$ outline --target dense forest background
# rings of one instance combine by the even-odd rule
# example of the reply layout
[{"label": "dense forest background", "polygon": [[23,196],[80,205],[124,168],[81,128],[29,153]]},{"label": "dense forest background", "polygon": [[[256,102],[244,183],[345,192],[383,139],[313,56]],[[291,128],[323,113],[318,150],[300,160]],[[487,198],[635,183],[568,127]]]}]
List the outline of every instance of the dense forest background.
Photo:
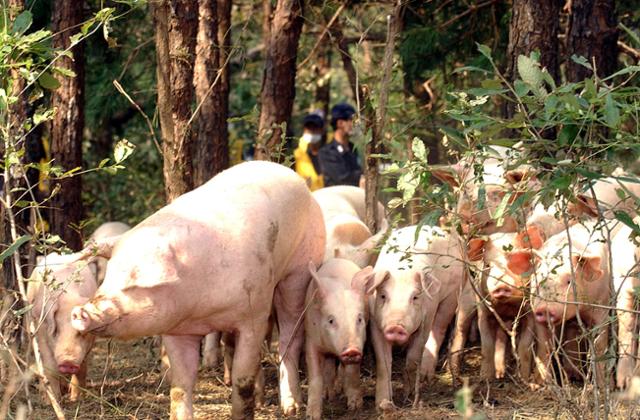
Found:
[{"label": "dense forest background", "polygon": [[[81,148],[82,160],[71,164],[91,169],[111,155],[114,144],[125,138],[136,148],[123,171],[115,175],[102,171],[82,175],[82,211],[71,212],[72,222],[89,221],[94,226],[109,219],[137,223],[165,203],[162,147],[168,136],[161,128],[164,114],[184,99],[182,124],[191,119],[187,132],[196,149],[190,157],[195,168],[191,177],[204,179],[230,164],[237,163],[263,141],[265,130],[273,131],[265,142],[271,150],[282,143],[284,155],[277,158],[288,163],[301,131],[301,121],[305,114],[318,108],[327,113],[331,105],[344,101],[360,105],[360,123],[354,140],[362,154],[371,135],[367,105],[376,106],[382,75],[380,71],[387,34],[387,17],[395,6],[389,2],[367,1],[338,2],[326,1],[296,2],[254,1],[200,2],[200,17],[209,6],[209,34],[200,29],[197,38],[209,36],[208,52],[199,45],[185,45],[184,67],[169,76],[174,104],[163,104],[158,33],[162,27],[160,13],[178,13],[169,17],[172,31],[184,23],[183,37],[196,37],[198,22],[198,1],[160,2],[116,1],[51,2],[38,0],[14,4],[32,12],[33,22],[28,32],[69,23],[58,21],[67,6],[75,9],[78,23],[111,6],[111,19],[76,51],[75,65],[83,69],[76,79],[81,92],[78,117],[70,131],[76,131],[74,148]],[[402,1],[389,92],[385,132],[380,134],[385,150],[398,160],[407,159],[410,141],[416,136],[428,145],[430,163],[445,162],[459,146],[443,143],[443,130],[455,123],[444,112],[452,92],[486,83],[484,73],[458,70],[465,66],[490,69],[489,61],[477,51],[477,43],[490,46],[497,66],[513,79],[515,56],[536,50],[542,52],[542,63],[557,81],[576,78],[572,53],[590,52],[610,63],[603,73],[638,60],[635,40],[640,12],[636,1],[513,2],[495,1]],[[30,159],[37,161],[55,158],[53,128],[43,124],[29,139]],[[54,100],[48,93],[28,107],[30,111]],[[574,31],[571,23],[578,20],[589,27]],[[193,72],[194,87],[185,79],[184,70]],[[285,141],[275,127],[283,123],[286,128]],[[354,98],[354,85],[368,96]],[[175,183],[191,182],[166,173]],[[172,67],[183,62],[170,54]],[[208,99],[197,109],[210,86]],[[198,81],[206,86],[198,93]],[[504,104],[495,103],[497,112]],[[73,28],[63,36],[72,36]]]}]

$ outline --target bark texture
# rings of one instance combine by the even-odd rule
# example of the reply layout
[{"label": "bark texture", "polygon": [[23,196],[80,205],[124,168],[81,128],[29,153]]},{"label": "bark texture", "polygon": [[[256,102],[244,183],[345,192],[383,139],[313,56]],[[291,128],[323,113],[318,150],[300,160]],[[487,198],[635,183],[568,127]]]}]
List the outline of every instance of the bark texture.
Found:
[{"label": "bark texture", "polygon": [[166,197],[169,202],[192,189],[194,185],[194,176],[192,156],[195,135],[192,122],[192,106],[194,98],[193,80],[196,40],[198,25],[198,2],[194,0],[173,0],[157,2],[154,6],[154,16],[156,23],[156,45],[158,80],[158,102],[163,140],[164,176]]},{"label": "bark texture", "polygon": [[509,80],[513,81],[517,76],[517,59],[519,55],[530,55],[531,52],[536,51],[540,52],[540,61],[541,67],[546,68],[555,80],[559,82],[558,42],[559,16],[562,1],[558,0],[513,0],[512,13],[510,24],[508,49],[507,54],[507,69],[506,73]]},{"label": "bark texture", "polygon": [[[82,136],[84,125],[84,58],[83,43],[79,43],[71,49],[74,59],[63,57],[55,64],[73,71],[76,77],[57,77],[62,85],[52,93],[52,105],[56,112],[51,125],[51,151],[54,161],[66,171],[82,166]],[[59,235],[72,250],[78,250],[83,246],[80,232],[72,226],[79,226],[83,213],[81,195],[82,183],[79,175],[54,182],[54,188],[60,188],[52,199],[51,224],[51,232]],[[78,26],[83,22],[84,1],[60,0],[54,2],[52,25],[54,34],[53,47],[66,50],[71,44],[70,37],[79,30]]]},{"label": "bark texture", "polygon": [[618,37],[617,20],[615,12],[615,0],[572,0],[566,40],[567,58],[567,79],[572,82],[577,82],[592,76],[593,72],[587,68],[574,62],[569,58],[573,55],[585,57],[591,63],[595,62],[596,71],[599,77],[605,77],[615,72],[617,67],[618,46],[617,45]]},{"label": "bark texture", "polygon": [[278,160],[277,150],[282,138],[282,131],[280,127],[284,122],[289,127],[295,94],[295,84],[298,43],[303,24],[302,13],[302,0],[278,0],[270,28],[270,37],[267,49],[261,93],[261,111],[259,123],[259,139],[256,148],[256,159],[267,160]]},{"label": "bark texture", "polygon": [[199,109],[197,117],[198,121],[198,131],[195,143],[193,164],[194,168],[194,186],[200,186],[217,173],[228,167],[229,161],[228,138],[226,125],[227,111],[227,101],[222,98],[222,67],[225,63],[221,61],[221,45],[218,27],[218,0],[201,0],[199,4],[199,19],[195,61],[194,84],[197,102]]}]

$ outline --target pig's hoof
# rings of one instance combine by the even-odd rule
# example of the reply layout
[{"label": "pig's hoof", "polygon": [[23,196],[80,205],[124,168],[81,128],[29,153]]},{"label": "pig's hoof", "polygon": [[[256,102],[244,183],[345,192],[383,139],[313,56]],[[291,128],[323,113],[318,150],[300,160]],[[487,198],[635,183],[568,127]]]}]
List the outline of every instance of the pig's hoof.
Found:
[{"label": "pig's hoof", "polygon": [[542,384],[535,382],[530,382],[529,385],[530,390],[535,391],[536,391],[542,388],[543,387]]},{"label": "pig's hoof", "polygon": [[285,416],[290,417],[296,416],[297,413],[299,408],[298,404],[294,402],[291,403],[286,405],[282,407],[282,410]]},{"label": "pig's hoof", "polygon": [[503,368],[497,368],[495,374],[495,378],[498,379],[503,379],[505,375],[505,369]]},{"label": "pig's hoof", "polygon": [[385,399],[378,406],[380,410],[384,413],[392,412],[392,411],[396,410],[396,407],[393,402]]}]

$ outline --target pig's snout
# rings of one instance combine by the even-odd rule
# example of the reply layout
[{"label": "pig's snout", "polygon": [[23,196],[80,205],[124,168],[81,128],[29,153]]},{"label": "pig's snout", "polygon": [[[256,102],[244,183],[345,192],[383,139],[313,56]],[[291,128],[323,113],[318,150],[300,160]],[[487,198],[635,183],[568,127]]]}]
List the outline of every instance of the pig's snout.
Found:
[{"label": "pig's snout", "polygon": [[513,294],[512,288],[506,285],[502,285],[497,287],[491,292],[491,294],[492,298],[497,300],[510,298]]},{"label": "pig's snout", "polygon": [[387,341],[399,344],[403,344],[407,342],[409,335],[404,327],[397,325],[387,327],[384,331],[384,336]]},{"label": "pig's snout", "polygon": [[71,323],[73,328],[80,332],[87,332],[90,326],[91,320],[89,315],[87,311],[82,307],[73,307],[71,314]]},{"label": "pig's snout", "polygon": [[559,313],[548,307],[543,306],[535,309],[534,313],[536,322],[545,324],[547,323],[556,324],[560,321],[560,317]]},{"label": "pig's snout", "polygon": [[80,366],[70,361],[64,361],[58,365],[58,369],[61,374],[76,374],[80,371]]},{"label": "pig's snout", "polygon": [[362,358],[362,352],[355,347],[351,347],[346,350],[340,355],[340,361],[345,364],[353,364],[360,363]]}]

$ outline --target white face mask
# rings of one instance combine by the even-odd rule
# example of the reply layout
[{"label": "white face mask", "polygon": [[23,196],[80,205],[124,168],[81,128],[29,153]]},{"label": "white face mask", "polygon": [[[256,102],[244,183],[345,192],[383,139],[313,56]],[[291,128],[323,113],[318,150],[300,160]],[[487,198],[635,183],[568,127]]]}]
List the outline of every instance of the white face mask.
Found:
[{"label": "white face mask", "polygon": [[309,143],[315,143],[320,142],[322,137],[321,136],[320,134],[316,134],[307,133],[303,134],[303,139]]}]

